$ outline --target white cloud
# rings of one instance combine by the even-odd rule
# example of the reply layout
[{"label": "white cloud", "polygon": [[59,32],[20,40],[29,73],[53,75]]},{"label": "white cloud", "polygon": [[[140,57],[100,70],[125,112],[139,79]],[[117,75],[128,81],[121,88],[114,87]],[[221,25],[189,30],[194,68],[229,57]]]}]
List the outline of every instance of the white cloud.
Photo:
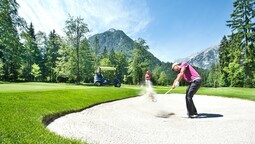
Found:
[{"label": "white cloud", "polygon": [[63,29],[65,24],[65,20],[68,18],[68,14],[76,17],[81,16],[88,25],[88,27],[92,30],[92,34],[105,31],[111,28],[119,29],[124,31],[131,37],[139,35],[139,33],[145,30],[151,20],[148,7],[145,0],[138,0],[140,1],[132,0],[74,0],[17,0],[20,5],[19,12],[20,16],[24,17],[28,23],[33,22],[33,23],[37,32],[39,30],[49,33],[54,28],[59,34],[63,34]]}]

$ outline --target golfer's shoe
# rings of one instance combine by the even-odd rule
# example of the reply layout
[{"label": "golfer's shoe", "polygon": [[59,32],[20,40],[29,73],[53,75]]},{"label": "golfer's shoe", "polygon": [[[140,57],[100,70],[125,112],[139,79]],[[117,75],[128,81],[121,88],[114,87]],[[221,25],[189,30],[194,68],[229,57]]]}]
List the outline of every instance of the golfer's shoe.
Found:
[{"label": "golfer's shoe", "polygon": [[196,114],[194,115],[188,115],[188,118],[198,118],[198,115]]}]

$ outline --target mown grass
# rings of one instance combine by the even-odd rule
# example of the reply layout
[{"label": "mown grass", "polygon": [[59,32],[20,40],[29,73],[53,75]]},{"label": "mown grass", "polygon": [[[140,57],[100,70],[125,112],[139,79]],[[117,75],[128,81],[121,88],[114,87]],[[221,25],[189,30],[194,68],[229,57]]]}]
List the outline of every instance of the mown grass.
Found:
[{"label": "mown grass", "polygon": [[[47,130],[43,124],[42,120],[47,116],[51,116],[57,114],[62,114],[66,112],[75,111],[100,103],[136,96],[140,93],[141,89],[135,86],[131,86],[125,85],[120,88],[108,87],[92,87],[79,86],[68,84],[35,83],[6,83],[4,82],[0,84],[0,143],[41,143],[45,144],[60,143],[82,143],[81,141],[68,139],[56,135]],[[220,96],[239,98],[252,100],[255,101],[255,89],[241,88],[201,88],[197,94]],[[164,87],[156,86],[155,89],[157,93],[164,93],[171,87]],[[186,87],[179,87],[171,92],[173,93],[185,93]]]},{"label": "mown grass", "polygon": [[108,87],[88,87],[63,84],[34,83],[33,83],[14,83],[10,84],[0,84],[0,143],[62,143],[81,143],[80,141],[67,139],[63,138],[52,133],[46,129],[42,122],[43,118],[48,115],[54,114],[67,111],[78,110],[95,104],[104,102],[109,101],[121,99],[138,95],[140,91],[138,88],[132,87],[125,87],[120,88]]},{"label": "mown grass", "polygon": [[[255,88],[237,88],[233,87],[209,88],[201,87],[197,93],[198,94],[203,95],[216,96],[220,96],[234,98],[248,99],[249,100],[255,101]],[[157,93],[161,93],[162,94],[168,91],[171,87],[155,86],[154,88]],[[186,90],[187,87],[179,87],[176,89],[172,90],[171,94],[172,93],[178,93],[185,94]]]}]

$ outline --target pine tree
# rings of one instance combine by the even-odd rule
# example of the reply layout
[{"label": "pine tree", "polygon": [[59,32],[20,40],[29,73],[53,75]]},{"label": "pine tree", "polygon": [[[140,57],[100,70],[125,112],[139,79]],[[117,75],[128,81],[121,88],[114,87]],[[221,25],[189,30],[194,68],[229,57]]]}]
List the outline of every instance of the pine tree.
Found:
[{"label": "pine tree", "polygon": [[102,59],[107,58],[108,57],[108,53],[107,48],[105,45],[101,58]]},{"label": "pine tree", "polygon": [[[225,65],[226,65],[223,69],[227,76],[227,81],[229,85],[227,86],[238,87],[243,87],[245,76],[244,78],[245,71],[242,71],[245,69],[242,61],[242,47],[240,47],[240,40],[241,38],[234,34],[233,34],[228,37],[230,37],[229,39],[227,48],[228,52],[227,57],[229,60]],[[223,79],[222,75],[221,78],[222,79]]]},{"label": "pine tree", "polygon": [[128,59],[126,55],[122,53],[118,52],[116,53],[115,54],[116,58],[115,62],[116,60],[116,64],[115,68],[116,66],[116,71],[117,77],[122,83],[124,79],[124,75],[127,75],[128,69]]},{"label": "pine tree", "polygon": [[60,40],[61,38],[56,33],[54,29],[53,31],[51,31],[48,37],[48,39],[46,47],[46,55],[47,53],[46,60],[46,65],[48,73],[47,75],[49,76],[49,81],[53,82],[56,81],[56,76],[54,72],[54,70],[56,67],[57,56],[58,58],[59,56],[58,52],[60,48]]},{"label": "pine tree", "polygon": [[40,51],[41,55],[41,62],[40,60],[39,65],[41,72],[41,80],[43,81],[47,81],[47,73],[48,73],[46,65],[47,61],[47,37],[45,33],[41,31],[38,31],[36,34],[36,39],[39,51]]},{"label": "pine tree", "polygon": [[21,65],[21,59],[20,57],[22,45],[19,40],[19,36],[18,34],[17,27],[23,28],[22,27],[24,22],[18,15],[18,8],[19,6],[16,0],[1,0],[0,3],[0,53],[0,57],[2,60],[3,64],[3,68],[4,74],[3,79],[7,81],[11,80],[16,81],[18,78],[18,71]]},{"label": "pine tree", "polygon": [[221,80],[220,74],[221,76],[220,65],[218,64],[212,64],[211,69],[208,76],[207,82],[208,86],[213,87],[214,87],[214,88],[219,86],[220,84],[220,78]]},{"label": "pine tree", "polygon": [[224,68],[227,68],[230,62],[229,54],[231,50],[229,46],[229,43],[226,36],[224,36],[220,44],[219,51],[219,63],[221,74],[222,74],[221,77],[220,85],[223,86],[229,86],[228,78],[228,74],[225,70],[224,72]]},{"label": "pine tree", "polygon": [[38,47],[36,37],[34,30],[33,24],[31,22],[27,30],[27,31],[22,33],[22,37],[24,40],[24,44],[25,48],[23,51],[22,55],[23,59],[22,70],[22,75],[24,79],[29,81],[33,80],[33,76],[31,75],[32,67],[33,64],[38,64],[38,65],[42,62],[42,58],[41,53]]},{"label": "pine tree", "polygon": [[109,55],[109,59],[112,67],[113,65],[115,68],[116,64],[116,55],[114,49],[112,48]]},{"label": "pine tree", "polygon": [[255,35],[254,34],[255,24],[254,20],[255,14],[255,9],[254,4],[255,6],[255,1],[253,0],[236,0],[234,3],[234,11],[231,15],[231,20],[227,21],[227,25],[231,28],[234,35],[240,38],[241,56],[241,63],[238,63],[242,66],[244,66],[245,72],[245,81],[244,86],[247,87],[251,87],[252,83],[253,75],[252,73],[255,69],[255,64],[254,57],[255,59],[254,46],[254,39]]}]

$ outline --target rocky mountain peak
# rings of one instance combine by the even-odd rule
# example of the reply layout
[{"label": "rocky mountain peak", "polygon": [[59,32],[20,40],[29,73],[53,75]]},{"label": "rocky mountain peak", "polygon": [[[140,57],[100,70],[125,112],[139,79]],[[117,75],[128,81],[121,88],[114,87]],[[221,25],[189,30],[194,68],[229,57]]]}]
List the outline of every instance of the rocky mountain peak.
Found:
[{"label": "rocky mountain peak", "polygon": [[189,63],[194,66],[205,69],[210,69],[213,63],[218,63],[219,61],[219,45],[215,45],[208,48],[185,58],[183,58],[175,60],[175,62],[180,62],[185,61]]},{"label": "rocky mountain peak", "polygon": [[111,32],[116,32],[116,29],[112,28],[107,31]]}]

